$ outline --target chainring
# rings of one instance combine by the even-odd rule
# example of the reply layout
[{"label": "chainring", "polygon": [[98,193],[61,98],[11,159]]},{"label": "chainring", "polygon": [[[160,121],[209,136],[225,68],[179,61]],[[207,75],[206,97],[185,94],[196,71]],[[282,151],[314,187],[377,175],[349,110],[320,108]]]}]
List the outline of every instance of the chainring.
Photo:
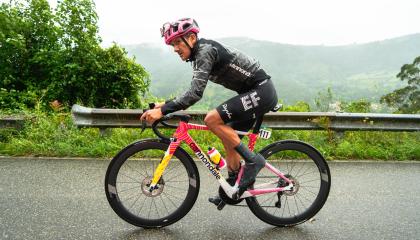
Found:
[{"label": "chainring", "polygon": [[219,195],[222,200],[226,203],[230,205],[234,205],[238,204],[244,200],[242,199],[235,200],[231,198],[228,196],[227,195],[221,186],[219,188]]}]

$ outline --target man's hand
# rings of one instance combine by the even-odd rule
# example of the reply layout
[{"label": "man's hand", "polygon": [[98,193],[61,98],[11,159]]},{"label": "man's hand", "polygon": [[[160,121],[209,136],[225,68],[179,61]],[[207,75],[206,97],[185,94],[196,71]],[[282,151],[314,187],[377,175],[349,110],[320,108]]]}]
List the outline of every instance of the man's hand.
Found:
[{"label": "man's hand", "polygon": [[155,105],[154,109],[158,109],[162,107],[165,103],[166,102],[162,102],[158,103],[155,103]]},{"label": "man's hand", "polygon": [[161,118],[163,115],[160,108],[156,108],[155,106],[155,109],[147,110],[149,111],[144,112],[140,118],[141,121],[145,120],[150,124],[151,124],[155,121]]}]

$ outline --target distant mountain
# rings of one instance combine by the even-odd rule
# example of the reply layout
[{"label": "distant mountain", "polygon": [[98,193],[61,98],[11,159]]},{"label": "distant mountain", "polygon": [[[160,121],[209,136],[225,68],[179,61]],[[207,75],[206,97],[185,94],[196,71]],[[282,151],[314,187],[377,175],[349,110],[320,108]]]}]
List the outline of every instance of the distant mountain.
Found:
[{"label": "distant mountain", "polygon": [[[397,38],[363,44],[357,44],[341,46],[301,46],[254,40],[247,38],[233,38],[215,39],[225,44],[234,47],[259,60],[264,69],[271,75],[277,89],[279,97],[287,103],[292,103],[302,100],[312,104],[319,91],[325,92],[330,86],[334,94],[343,100],[354,100],[363,98],[374,101],[378,100],[383,95],[403,85],[396,77],[402,65],[413,61],[415,57],[420,56],[420,33]],[[138,63],[144,66],[152,78],[151,91],[155,96],[166,97],[179,94],[189,87],[192,72],[190,64],[181,61],[178,56],[162,43],[162,45],[144,44],[124,46],[130,55],[134,55]],[[204,100],[200,102],[202,106],[215,106],[233,93],[211,83],[206,89]]]}]

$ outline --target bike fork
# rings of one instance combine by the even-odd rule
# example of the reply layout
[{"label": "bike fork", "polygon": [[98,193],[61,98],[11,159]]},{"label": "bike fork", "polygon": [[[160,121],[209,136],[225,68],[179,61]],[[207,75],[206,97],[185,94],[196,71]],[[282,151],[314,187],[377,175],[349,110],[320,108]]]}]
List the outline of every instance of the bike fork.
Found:
[{"label": "bike fork", "polygon": [[161,160],[155,171],[153,175],[152,182],[151,180],[149,191],[151,192],[156,189],[158,188],[157,185],[163,174],[172,157],[180,143],[180,142],[175,139],[171,139],[171,142],[164,156]]}]

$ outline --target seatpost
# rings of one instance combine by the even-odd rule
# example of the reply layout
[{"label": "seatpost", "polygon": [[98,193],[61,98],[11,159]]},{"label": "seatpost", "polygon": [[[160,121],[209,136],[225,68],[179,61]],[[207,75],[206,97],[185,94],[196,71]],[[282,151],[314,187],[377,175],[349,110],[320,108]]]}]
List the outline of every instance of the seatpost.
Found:
[{"label": "seatpost", "polygon": [[263,120],[264,115],[263,115],[259,117],[258,117],[256,121],[255,125],[253,129],[253,133],[255,134],[259,133]]}]

